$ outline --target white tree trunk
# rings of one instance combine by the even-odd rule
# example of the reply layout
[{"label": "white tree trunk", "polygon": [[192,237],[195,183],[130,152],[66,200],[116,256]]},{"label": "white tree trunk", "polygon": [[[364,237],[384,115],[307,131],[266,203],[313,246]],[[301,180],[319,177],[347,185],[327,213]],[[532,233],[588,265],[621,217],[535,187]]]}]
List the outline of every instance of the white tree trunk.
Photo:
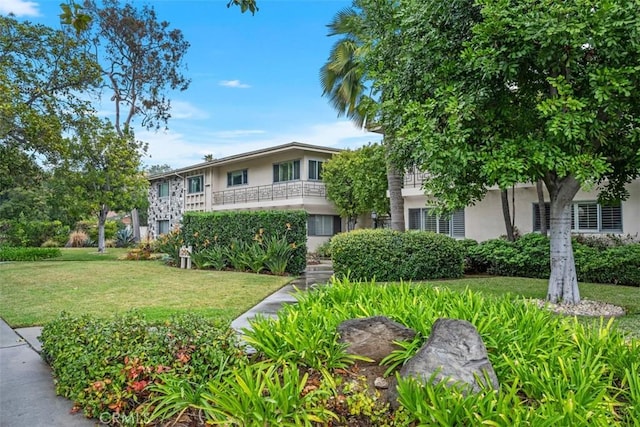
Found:
[{"label": "white tree trunk", "polygon": [[106,205],[102,205],[98,215],[98,253],[105,253],[105,225],[108,212],[108,208]]},{"label": "white tree trunk", "polygon": [[571,217],[572,201],[580,186],[578,182],[572,177],[566,177],[560,180],[556,179],[546,181],[550,196],[550,244],[551,248],[550,252],[551,272],[549,280],[547,299],[553,303],[576,304],[580,302],[580,297],[571,240]]}]

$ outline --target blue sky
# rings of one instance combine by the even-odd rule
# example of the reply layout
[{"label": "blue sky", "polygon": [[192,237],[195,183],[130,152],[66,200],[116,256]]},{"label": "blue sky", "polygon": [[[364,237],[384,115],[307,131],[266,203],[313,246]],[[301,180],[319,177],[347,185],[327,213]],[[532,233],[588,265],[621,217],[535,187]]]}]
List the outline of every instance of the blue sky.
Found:
[{"label": "blue sky", "polygon": [[[337,11],[352,4],[350,0],[258,0],[259,11],[253,16],[248,12],[242,15],[238,8],[226,9],[226,0],[150,0],[145,3],[153,5],[160,19],[169,21],[172,28],[180,28],[191,45],[186,57],[187,68],[186,75],[193,80],[188,91],[171,94],[173,109],[168,131],[152,132],[137,129],[136,137],[149,143],[149,156],[143,160],[148,164],[168,164],[175,168],[201,162],[206,153],[218,158],[295,141],[341,148],[354,148],[380,140],[380,136],[359,129],[343,118],[338,119],[326,97],[322,97],[318,74],[335,40],[327,36],[326,26]],[[60,0],[0,0],[0,14],[14,13],[18,19],[40,23],[55,27],[59,26]],[[109,109],[112,105],[104,104],[100,109]],[[134,0],[134,5],[144,3]]]}]

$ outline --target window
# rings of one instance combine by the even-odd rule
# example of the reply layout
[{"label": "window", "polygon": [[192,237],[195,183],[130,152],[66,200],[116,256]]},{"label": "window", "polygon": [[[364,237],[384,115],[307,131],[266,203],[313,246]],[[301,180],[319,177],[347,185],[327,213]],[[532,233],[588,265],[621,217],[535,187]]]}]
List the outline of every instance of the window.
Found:
[{"label": "window", "polygon": [[311,180],[322,180],[322,171],[323,163],[322,161],[314,160],[309,160],[309,166],[308,179]]},{"label": "window", "polygon": [[454,237],[464,238],[465,234],[465,223],[464,210],[457,210],[450,217],[444,216],[438,216],[431,214],[433,208],[421,208],[419,209],[409,209],[409,229],[429,231]]},{"label": "window", "polygon": [[230,186],[234,186],[246,184],[248,183],[248,169],[243,170],[233,171],[227,173],[227,184],[230,188]]},{"label": "window", "polygon": [[170,230],[170,221],[168,220],[160,220],[158,221],[157,222],[157,235],[168,234]]},{"label": "window", "polygon": [[339,216],[329,215],[309,215],[308,220],[308,236],[333,236],[341,231],[341,219]]},{"label": "window", "polygon": [[204,176],[200,175],[199,176],[189,177],[187,183],[188,188],[187,191],[189,194],[194,193],[198,193],[203,192],[203,177]]},{"label": "window", "polygon": [[169,183],[167,182],[163,182],[158,184],[158,197],[162,198],[165,197],[169,197]]},{"label": "window", "polygon": [[[622,218],[621,205],[611,205],[607,206],[601,205],[596,202],[574,202],[571,207],[571,229],[575,232],[595,233],[602,232],[622,232]],[[540,231],[540,220],[538,206],[536,202],[533,206],[534,231]],[[550,226],[550,204],[545,202],[546,222],[548,230]]]},{"label": "window", "polygon": [[294,160],[273,165],[273,183],[295,180],[300,179],[300,160]]}]

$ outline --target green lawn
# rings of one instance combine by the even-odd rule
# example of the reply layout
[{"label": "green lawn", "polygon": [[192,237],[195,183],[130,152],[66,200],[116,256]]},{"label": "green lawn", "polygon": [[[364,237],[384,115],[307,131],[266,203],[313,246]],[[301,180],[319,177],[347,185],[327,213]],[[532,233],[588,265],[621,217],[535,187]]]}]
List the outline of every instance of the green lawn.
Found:
[{"label": "green lawn", "polygon": [[[118,261],[127,251],[123,249],[108,249],[106,254],[98,254],[95,249],[62,249],[63,256],[52,260],[33,262],[20,262],[0,263],[0,316],[13,327],[41,325],[54,318],[63,310],[75,314],[85,313],[100,316],[106,316],[136,308],[151,319],[164,319],[174,312],[194,312],[210,317],[233,319],[288,282],[292,278],[243,273],[190,270],[182,270],[164,265],[161,261]],[[490,295],[502,295],[506,293],[532,298],[546,298],[547,280],[505,277],[470,277],[465,279],[436,281],[431,284],[460,290],[468,288]],[[616,320],[620,326],[640,337],[640,288],[582,283],[580,289],[583,298],[608,302],[625,308],[628,315]]]},{"label": "green lawn", "polygon": [[63,249],[63,257],[45,261],[0,263],[0,316],[12,327],[41,325],[54,318],[62,311],[78,314],[105,316],[137,308],[151,319],[163,319],[173,313],[188,312],[198,313],[206,316],[233,319],[288,282],[292,278],[257,274],[195,270],[183,270],[165,265],[159,261],[117,261],[118,257],[124,255],[126,250],[108,249],[107,254],[97,254],[94,249]]}]

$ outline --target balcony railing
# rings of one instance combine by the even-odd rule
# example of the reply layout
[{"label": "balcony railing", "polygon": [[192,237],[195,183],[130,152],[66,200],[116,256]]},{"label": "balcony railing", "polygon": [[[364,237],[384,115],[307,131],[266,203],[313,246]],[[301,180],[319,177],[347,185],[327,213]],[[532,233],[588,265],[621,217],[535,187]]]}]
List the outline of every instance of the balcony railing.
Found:
[{"label": "balcony railing", "polygon": [[322,182],[308,181],[293,181],[291,182],[282,183],[253,187],[246,187],[216,192],[213,193],[213,204],[218,205],[248,203],[298,198],[326,198],[326,190],[325,186]]},{"label": "balcony railing", "polygon": [[422,187],[422,185],[428,175],[428,172],[407,171],[404,176],[404,180],[403,184],[404,188],[417,187]]}]

